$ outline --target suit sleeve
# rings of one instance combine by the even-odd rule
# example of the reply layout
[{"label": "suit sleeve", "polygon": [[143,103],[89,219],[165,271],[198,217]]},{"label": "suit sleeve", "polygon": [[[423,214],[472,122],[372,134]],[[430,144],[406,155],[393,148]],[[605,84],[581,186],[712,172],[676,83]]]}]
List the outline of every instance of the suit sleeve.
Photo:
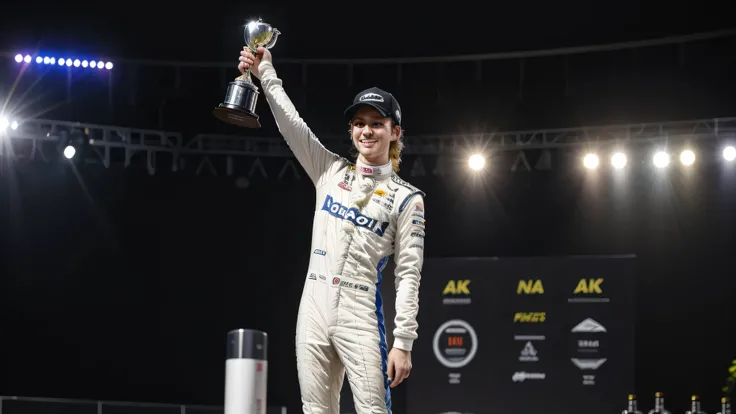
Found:
[{"label": "suit sleeve", "polygon": [[301,117],[283,88],[282,81],[277,75],[276,71],[271,62],[263,61],[260,65],[261,76],[260,81],[266,98],[281,134],[299,162],[316,186],[320,186],[328,171],[341,157],[325,148]]},{"label": "suit sleeve", "polygon": [[424,194],[416,193],[409,196],[400,209],[397,227],[395,246],[395,256],[396,310],[394,336],[394,347],[408,351],[412,351],[414,340],[418,337],[417,333],[418,325],[417,318],[419,307],[419,288],[424,257],[425,220],[424,215]]}]

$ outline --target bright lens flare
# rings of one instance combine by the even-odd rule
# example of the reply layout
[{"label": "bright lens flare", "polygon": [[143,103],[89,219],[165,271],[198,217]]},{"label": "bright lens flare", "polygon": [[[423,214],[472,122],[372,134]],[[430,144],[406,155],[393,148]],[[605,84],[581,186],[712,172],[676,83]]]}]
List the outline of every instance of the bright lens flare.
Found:
[{"label": "bright lens flare", "polygon": [[589,169],[593,169],[597,167],[599,164],[599,158],[594,154],[587,154],[584,158],[583,163],[585,167]]},{"label": "bright lens flare", "polygon": [[736,157],[736,148],[732,146],[728,146],[723,150],[723,154],[722,154],[725,160],[729,161],[733,161]]},{"label": "bright lens flare", "polygon": [[663,168],[669,165],[670,159],[669,155],[665,152],[661,151],[659,152],[658,152],[654,155],[653,160],[654,165],[658,168]]},{"label": "bright lens flare", "polygon": [[611,163],[614,168],[619,169],[623,168],[626,164],[627,163],[627,159],[625,155],[624,154],[619,152],[614,154],[611,159]]},{"label": "bright lens flare", "polygon": [[473,154],[469,159],[468,164],[471,169],[477,171],[482,169],[485,165],[485,159],[482,155],[478,154]]},{"label": "bright lens flare", "polygon": [[695,160],[695,155],[693,151],[689,150],[684,150],[680,155],[680,160],[682,164],[688,166],[693,164]]}]

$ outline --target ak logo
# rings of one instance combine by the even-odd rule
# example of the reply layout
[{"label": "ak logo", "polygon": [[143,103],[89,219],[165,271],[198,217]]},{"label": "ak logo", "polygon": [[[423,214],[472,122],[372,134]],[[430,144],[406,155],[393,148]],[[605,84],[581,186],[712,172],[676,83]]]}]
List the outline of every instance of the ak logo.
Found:
[{"label": "ak logo", "polygon": [[442,293],[442,301],[444,305],[469,305],[472,303],[471,292],[469,288],[471,280],[467,279],[462,280],[449,280]]},{"label": "ak logo", "polygon": [[582,294],[601,294],[603,293],[601,285],[604,281],[603,277],[596,279],[581,279],[574,290],[573,294],[577,295]]},{"label": "ak logo", "polygon": [[526,294],[526,295],[535,294],[544,294],[544,289],[542,281],[538,279],[534,280],[530,279],[531,280],[519,280],[517,288],[517,295]]},{"label": "ak logo", "polygon": [[515,323],[543,323],[546,319],[546,312],[516,312],[513,319]]},{"label": "ak logo", "polygon": [[447,284],[443,291],[443,295],[470,295],[470,291],[468,287],[471,281],[467,279],[465,280],[450,280]]}]

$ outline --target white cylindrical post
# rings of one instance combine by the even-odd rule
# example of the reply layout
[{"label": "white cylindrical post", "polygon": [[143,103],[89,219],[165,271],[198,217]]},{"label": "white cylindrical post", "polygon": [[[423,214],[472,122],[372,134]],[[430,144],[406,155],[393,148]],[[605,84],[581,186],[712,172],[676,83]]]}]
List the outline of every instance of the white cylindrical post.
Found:
[{"label": "white cylindrical post", "polygon": [[267,406],[267,334],[261,331],[244,329],[239,329],[228,332],[227,341],[225,383],[225,395],[224,414],[265,414]]}]

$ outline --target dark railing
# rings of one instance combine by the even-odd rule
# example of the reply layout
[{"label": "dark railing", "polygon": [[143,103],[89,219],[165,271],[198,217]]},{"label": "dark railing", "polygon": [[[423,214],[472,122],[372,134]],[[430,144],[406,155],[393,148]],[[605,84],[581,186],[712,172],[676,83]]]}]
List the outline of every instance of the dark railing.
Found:
[{"label": "dark railing", "polygon": [[[211,406],[180,404],[150,403],[136,402],[104,401],[67,399],[6,396],[0,396],[0,414],[223,414],[223,406]],[[287,414],[286,407],[276,406],[268,406],[266,414]]]}]

